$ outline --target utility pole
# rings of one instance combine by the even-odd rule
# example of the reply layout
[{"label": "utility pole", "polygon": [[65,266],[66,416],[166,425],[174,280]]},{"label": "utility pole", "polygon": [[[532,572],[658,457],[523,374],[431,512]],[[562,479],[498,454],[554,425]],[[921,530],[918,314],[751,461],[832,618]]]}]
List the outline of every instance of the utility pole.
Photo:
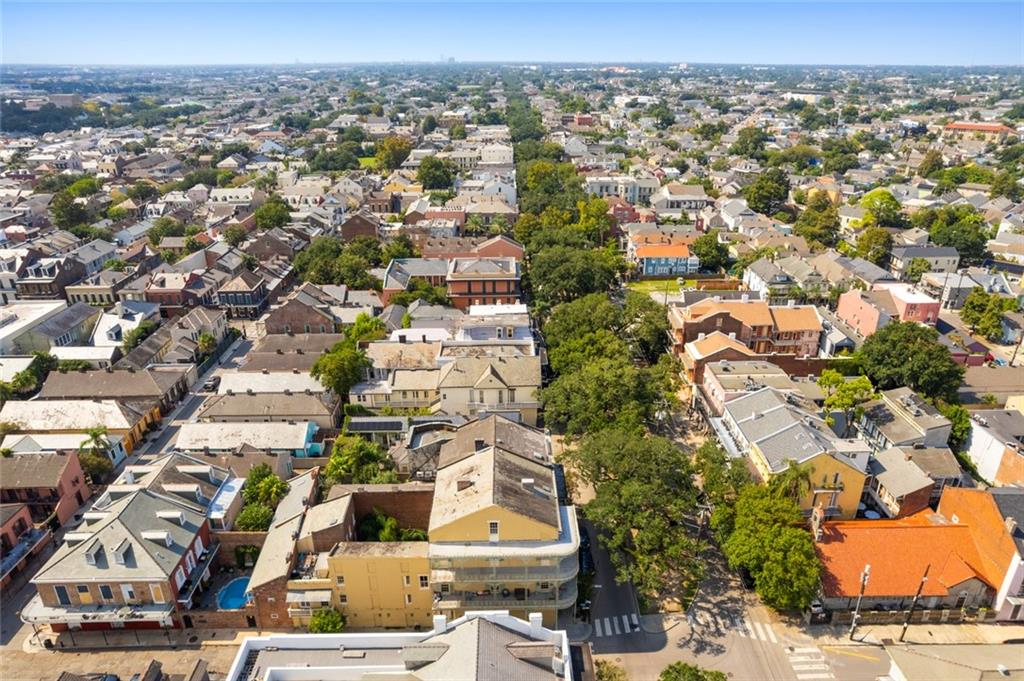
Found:
[{"label": "utility pole", "polygon": [[915,608],[925,585],[928,580],[928,576],[930,569],[930,564],[928,564],[925,569],[918,587],[909,609],[905,617],[899,641],[903,642],[909,626],[914,608]]},{"label": "utility pole", "polygon": [[855,630],[859,616],[859,612],[862,600],[870,575],[870,565],[866,563],[861,575],[860,589],[852,619],[849,634],[849,639],[853,640]]}]

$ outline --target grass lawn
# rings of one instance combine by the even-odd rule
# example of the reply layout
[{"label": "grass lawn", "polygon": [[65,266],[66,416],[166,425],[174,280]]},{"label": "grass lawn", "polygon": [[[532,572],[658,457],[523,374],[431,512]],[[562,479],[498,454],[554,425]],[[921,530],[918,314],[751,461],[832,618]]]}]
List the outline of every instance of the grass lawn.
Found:
[{"label": "grass lawn", "polygon": [[643,280],[630,282],[626,285],[630,290],[647,295],[654,293],[664,294],[666,291],[671,295],[679,294],[679,288],[675,279],[666,279],[664,280]]},{"label": "grass lawn", "polygon": [[376,157],[359,157],[359,163],[361,168],[376,169]]}]

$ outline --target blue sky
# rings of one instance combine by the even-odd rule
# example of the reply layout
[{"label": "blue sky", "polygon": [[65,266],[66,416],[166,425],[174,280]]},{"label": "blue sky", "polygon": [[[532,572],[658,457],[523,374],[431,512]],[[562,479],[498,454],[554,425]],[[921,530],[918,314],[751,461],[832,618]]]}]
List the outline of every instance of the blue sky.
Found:
[{"label": "blue sky", "polygon": [[424,2],[176,2],[136,0],[129,2],[0,2],[0,59],[5,63],[89,64],[222,64],[319,62],[436,61],[443,55],[462,61],[629,61],[750,63],[1024,65],[1024,2],[823,2],[596,2]]}]

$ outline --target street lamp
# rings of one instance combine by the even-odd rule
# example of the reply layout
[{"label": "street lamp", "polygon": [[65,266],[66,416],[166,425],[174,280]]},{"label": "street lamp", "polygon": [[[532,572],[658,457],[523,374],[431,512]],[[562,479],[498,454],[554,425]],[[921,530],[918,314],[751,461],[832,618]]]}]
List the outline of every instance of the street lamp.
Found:
[{"label": "street lamp", "polygon": [[851,623],[849,635],[850,640],[853,640],[855,630],[859,616],[859,611],[861,606],[861,602],[870,576],[870,565],[866,563],[861,575],[860,589]]}]

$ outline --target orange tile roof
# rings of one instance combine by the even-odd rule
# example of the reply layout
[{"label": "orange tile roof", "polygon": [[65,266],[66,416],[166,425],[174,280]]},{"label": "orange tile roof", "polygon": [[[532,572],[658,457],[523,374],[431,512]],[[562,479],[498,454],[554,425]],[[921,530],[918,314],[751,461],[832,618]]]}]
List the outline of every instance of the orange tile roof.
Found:
[{"label": "orange tile roof", "polygon": [[649,257],[664,257],[687,258],[690,256],[689,247],[685,244],[679,243],[677,244],[659,244],[643,245],[636,248],[636,253],[638,257],[646,258]]},{"label": "orange tile roof", "polygon": [[971,530],[967,525],[951,523],[929,510],[907,518],[895,520],[860,520],[828,522],[823,525],[823,540],[814,545],[823,565],[822,584],[825,594],[830,597],[855,597],[859,592],[861,575],[866,563],[872,567],[865,595],[883,597],[914,595],[926,567],[930,566],[929,577],[922,594],[926,596],[946,596],[966,580],[977,578],[993,589],[999,588],[1003,577],[988,570],[978,550]]},{"label": "orange tile roof", "polygon": [[949,122],[945,127],[946,130],[958,130],[984,132],[1016,133],[1014,129],[1002,124],[990,123],[982,123],[965,121]]},{"label": "orange tile roof", "polygon": [[772,326],[773,322],[769,306],[765,301],[723,301],[710,298],[698,302],[688,307],[687,313],[690,320],[695,321],[710,315],[724,312],[750,327],[759,326]]},{"label": "orange tile roof", "polygon": [[705,358],[726,348],[730,348],[747,355],[752,356],[756,354],[741,342],[719,331],[715,331],[703,338],[686,344],[687,351],[687,355],[692,355],[698,359]]},{"label": "orange tile roof", "polygon": [[820,331],[822,327],[821,322],[813,306],[796,306],[791,308],[783,306],[770,307],[771,315],[774,321],[775,329],[780,332],[809,331],[809,330]]},{"label": "orange tile roof", "polygon": [[1008,570],[1016,552],[1016,547],[1012,536],[1006,529],[1003,517],[991,494],[984,490],[967,488],[945,488],[938,509],[940,514],[947,518],[955,517],[961,523],[967,525],[971,532],[979,552],[980,561],[979,568],[989,579],[1001,580]]}]

